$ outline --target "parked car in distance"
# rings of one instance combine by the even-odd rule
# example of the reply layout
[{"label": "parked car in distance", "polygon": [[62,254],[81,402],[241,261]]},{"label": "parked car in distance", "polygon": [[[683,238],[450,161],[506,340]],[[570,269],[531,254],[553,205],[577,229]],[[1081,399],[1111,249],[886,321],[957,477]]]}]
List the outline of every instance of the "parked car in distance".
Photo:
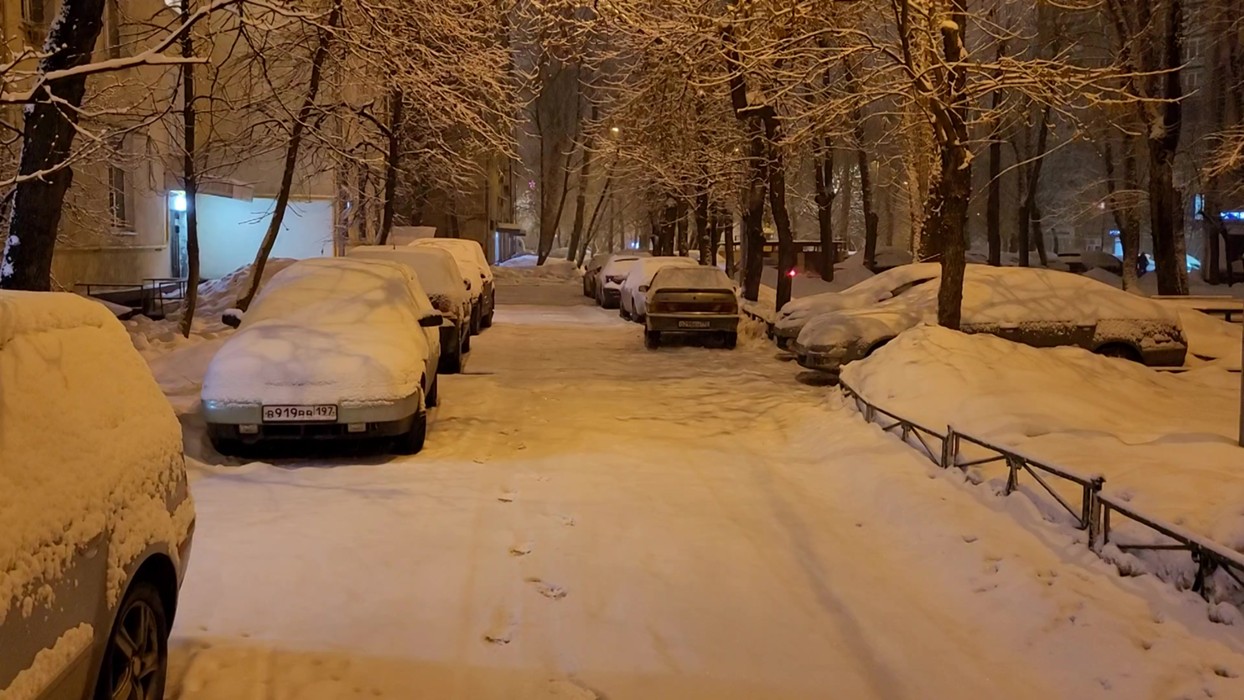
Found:
[{"label": "parked car in distance", "polygon": [[828,292],[792,300],[782,308],[774,325],[774,336],[779,347],[785,349],[796,339],[806,323],[815,316],[832,311],[867,307],[901,295],[929,281],[939,279],[941,272],[940,264],[934,263],[918,263],[898,266],[869,278],[840,292]]},{"label": "parked car in distance", "polygon": [[462,272],[471,279],[473,287],[478,284],[479,292],[474,298],[479,302],[472,320],[472,332],[476,334],[492,325],[495,311],[495,295],[494,276],[481,245],[474,240],[451,238],[426,238],[418,240],[410,245],[417,247],[422,246],[436,247],[450,252],[455,258]]},{"label": "parked car in distance", "polygon": [[[1153,366],[1181,366],[1188,350],[1177,312],[1154,301],[1119,290],[1086,277],[1064,272],[1031,268],[999,268],[968,264],[965,275],[962,310],[962,331],[970,333],[988,333],[1036,347],[1077,346],[1103,355],[1127,359]],[[802,367],[834,373],[843,365],[866,356],[907,329],[922,323],[936,323],[939,280],[930,282],[897,297],[869,307],[829,312],[815,317],[806,324],[792,347]]]},{"label": "parked car in distance", "polygon": [[582,280],[583,290],[583,296],[595,299],[597,295],[596,290],[599,279],[599,275],[602,269],[613,255],[610,253],[598,253],[586,262],[583,269],[583,276]]},{"label": "parked car in distance", "polygon": [[621,295],[621,287],[630,271],[641,257],[649,257],[646,252],[614,253],[597,275],[596,288],[596,297],[598,305],[606,309],[619,308]]},{"label": "parked car in distance", "polygon": [[466,354],[470,351],[471,333],[471,301],[457,263],[449,252],[436,247],[386,246],[358,246],[347,251],[347,257],[363,259],[388,260],[406,265],[412,269],[432,305],[445,319],[439,329],[440,358],[437,372],[451,374],[462,372]]},{"label": "parked car in distance", "polygon": [[620,289],[620,315],[626,319],[642,323],[646,312],[646,296],[653,278],[659,270],[668,267],[695,267],[699,264],[687,257],[667,256],[653,256],[639,259],[630,269]]},{"label": "parked car in distance", "polygon": [[694,267],[670,266],[659,269],[646,292],[645,345],[648,349],[658,349],[665,334],[692,334],[719,338],[725,347],[734,348],[737,342],[737,329],[739,321],[739,307],[734,283],[717,267],[698,266]]},{"label": "parked car in distance", "polygon": [[185,575],[195,523],[194,506],[187,487],[180,423],[120,322],[104,305],[72,294],[0,291],[0,518],[0,698],[162,698],[167,674],[169,633],[178,608],[180,586]]},{"label": "parked car in distance", "polygon": [[396,453],[413,454],[422,449],[427,432],[427,409],[437,405],[437,372],[441,315],[432,307],[409,266],[390,261],[336,258],[301,260],[272,277],[243,317],[238,331],[225,342],[207,368],[201,395],[210,441],[221,454],[238,454],[260,444],[283,444],[324,440],[393,439]]}]

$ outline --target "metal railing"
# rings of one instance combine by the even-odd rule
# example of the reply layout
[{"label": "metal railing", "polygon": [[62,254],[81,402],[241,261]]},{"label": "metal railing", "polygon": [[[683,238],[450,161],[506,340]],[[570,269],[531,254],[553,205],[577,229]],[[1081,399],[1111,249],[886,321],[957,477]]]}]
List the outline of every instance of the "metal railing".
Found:
[{"label": "metal railing", "polygon": [[[886,432],[900,434],[904,442],[916,449],[933,463],[943,469],[954,467],[964,469],[1004,462],[1009,472],[1002,496],[1008,496],[1018,489],[1020,476],[1027,473],[1064,510],[1075,520],[1077,528],[1088,532],[1087,545],[1101,557],[1106,544],[1112,544],[1121,551],[1152,550],[1188,551],[1196,571],[1191,589],[1210,600],[1209,582],[1216,571],[1222,571],[1244,590],[1244,555],[1216,542],[1139,512],[1105,491],[1105,478],[1100,475],[1083,475],[1071,470],[1043,462],[1020,451],[975,437],[949,426],[944,434],[903,418],[868,401],[845,382],[840,382],[841,389],[868,422],[877,424]],[[1111,513],[1116,513],[1165,537],[1169,542],[1152,544],[1111,542]],[[1082,493],[1079,507],[1065,499],[1046,479],[1052,476],[1074,485]],[[962,447],[965,442],[989,452],[992,456],[963,460]],[[940,441],[940,450],[933,450],[932,440]]]}]

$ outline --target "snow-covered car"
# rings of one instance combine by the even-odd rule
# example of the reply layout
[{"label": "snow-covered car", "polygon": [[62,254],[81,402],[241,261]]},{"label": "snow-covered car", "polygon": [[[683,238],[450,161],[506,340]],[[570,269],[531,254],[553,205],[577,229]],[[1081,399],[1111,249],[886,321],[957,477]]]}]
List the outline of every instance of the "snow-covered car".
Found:
[{"label": "snow-covered car", "polygon": [[659,270],[669,267],[694,267],[699,265],[695,261],[685,257],[669,256],[653,256],[639,259],[630,269],[620,288],[620,314],[623,318],[642,323],[646,312],[646,297],[650,284]]},{"label": "snow-covered car", "polygon": [[610,309],[619,308],[621,295],[621,287],[630,271],[641,257],[648,257],[648,253],[640,252],[614,253],[597,274],[597,280],[595,286],[597,304],[603,308]]},{"label": "snow-covered car", "polygon": [[388,260],[404,264],[412,269],[432,305],[445,319],[439,330],[440,356],[438,371],[447,374],[459,373],[463,369],[465,356],[470,350],[472,304],[457,262],[448,251],[434,247],[387,246],[361,246],[350,249],[347,254],[349,258]]},{"label": "snow-covered car", "polygon": [[596,286],[600,272],[612,256],[612,253],[600,253],[595,255],[585,263],[583,270],[582,287],[583,285],[583,296],[590,298],[596,298]]},{"label": "snow-covered car", "polygon": [[[962,331],[969,333],[988,333],[1036,347],[1077,346],[1107,356],[1124,358],[1152,366],[1181,366],[1188,349],[1177,312],[1151,300],[1118,290],[1083,276],[1043,269],[968,265],[965,275],[962,311]],[[936,324],[939,280],[930,282],[890,300],[868,307],[820,314],[806,324],[792,347],[801,366],[833,373],[849,362],[865,357],[906,330],[923,323]]]},{"label": "snow-covered car", "polygon": [[208,366],[201,394],[209,438],[221,454],[238,454],[257,444],[378,438],[395,439],[395,452],[412,455],[423,447],[427,428],[427,409],[436,405],[441,315],[434,309],[409,266],[390,261],[335,258],[301,260],[272,278],[242,318],[238,331],[225,342]]},{"label": "snow-covered car", "polygon": [[477,304],[472,319],[472,332],[479,333],[481,329],[490,327],[493,321],[495,308],[495,297],[494,276],[481,245],[474,240],[450,238],[426,238],[418,240],[410,245],[417,247],[424,246],[440,248],[451,253],[457,262],[461,271],[472,283],[472,289],[478,288],[478,292],[472,295]]},{"label": "snow-covered car", "polygon": [[790,301],[781,309],[774,327],[775,336],[778,346],[785,349],[796,339],[806,323],[816,316],[827,312],[868,307],[898,296],[940,276],[940,265],[935,263],[918,263],[898,266],[869,278],[841,292],[827,292]]},{"label": "snow-covered car", "polygon": [[645,345],[650,350],[660,346],[663,334],[693,334],[720,338],[726,348],[735,348],[739,318],[739,308],[734,283],[717,267],[698,266],[694,267],[670,266],[659,269],[646,292]]},{"label": "snow-covered car", "polygon": [[187,486],[180,423],[120,322],[103,305],[75,295],[0,291],[0,698],[162,698],[167,671],[169,636],[190,551],[196,513]]}]

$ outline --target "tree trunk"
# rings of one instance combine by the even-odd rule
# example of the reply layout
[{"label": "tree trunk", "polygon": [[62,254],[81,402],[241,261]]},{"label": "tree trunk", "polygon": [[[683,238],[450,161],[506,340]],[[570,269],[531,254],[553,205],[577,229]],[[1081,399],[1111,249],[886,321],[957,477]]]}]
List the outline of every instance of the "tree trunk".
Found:
[{"label": "tree trunk", "polygon": [[323,69],[329,54],[330,44],[341,20],[343,0],[334,0],[329,15],[327,27],[321,27],[317,33],[317,46],[313,55],[307,93],[291,128],[285,156],[283,174],[271,221],[259,248],[252,269],[247,291],[237,302],[237,307],[245,312],[257,293],[267,261],[280,230],[290,198],[297,160],[305,129],[316,103],[323,76]]},{"label": "tree trunk", "polygon": [[795,269],[795,254],[793,233],[786,201],[786,189],[784,156],[781,150],[781,127],[777,116],[770,109],[764,117],[767,158],[769,202],[778,236],[778,274],[775,310],[780,310],[790,301],[792,294],[792,274]]},{"label": "tree trunk", "polygon": [[[0,288],[45,291],[50,289],[52,259],[65,196],[73,178],[72,169],[66,165],[76,133],[78,113],[85,91],[86,76],[72,76],[48,82],[35,93],[36,103],[27,106],[24,113],[23,140],[18,175],[27,178],[18,183],[13,193],[13,208],[0,266]],[[105,0],[64,0],[59,17],[52,25],[46,45],[57,49],[38,61],[38,75],[74,68],[89,63],[102,26]],[[31,177],[38,173],[47,173],[40,177]]]},{"label": "tree trunk", "polygon": [[676,218],[676,241],[677,243],[676,252],[678,256],[687,257],[689,253],[689,210],[690,208],[685,200],[680,197],[677,199]]},{"label": "tree trunk", "polygon": [[[590,181],[595,132],[593,129],[587,136],[582,150],[572,231],[566,259],[571,262],[575,259],[581,245],[585,245],[583,238],[583,231],[586,207],[587,189]],[[592,121],[596,121],[598,117],[598,106],[592,105]]]},{"label": "tree trunk", "polygon": [[[184,337],[189,338],[197,306],[200,271],[200,257],[198,233],[197,208],[198,181],[196,164],[197,142],[196,129],[197,123],[196,106],[195,77],[193,65],[188,62],[181,67],[183,86],[183,184],[186,200],[186,225],[188,270],[186,286],[186,298],[182,314],[180,329]],[[193,36],[188,29],[181,39],[182,57],[188,59],[194,57]],[[181,21],[184,27],[190,20],[190,0],[184,0],[181,4]]]},{"label": "tree trunk", "polygon": [[1140,188],[1136,150],[1136,139],[1124,134],[1122,143],[1123,149],[1123,180],[1119,180],[1116,159],[1111,142],[1107,139],[1104,145],[1102,155],[1106,173],[1106,185],[1109,197],[1111,213],[1120,232],[1120,239],[1123,255],[1123,271],[1122,282],[1124,291],[1136,291],[1139,287],[1138,261],[1140,254],[1140,219],[1134,207],[1129,206],[1125,207],[1121,197],[1120,189],[1135,193]]},{"label": "tree trunk", "polygon": [[695,220],[697,236],[697,247],[699,252],[701,265],[715,265],[711,251],[711,243],[712,235],[710,231],[709,214],[709,196],[707,190],[702,189],[696,194],[695,209]]},{"label": "tree trunk", "polygon": [[733,278],[736,272],[735,249],[734,245],[735,233],[734,231],[735,227],[733,212],[728,217],[724,216],[720,217],[719,224],[721,227],[721,235],[723,246],[723,261],[725,265],[727,275]]},{"label": "tree trunk", "polygon": [[390,116],[388,128],[388,151],[385,164],[386,170],[384,207],[379,238],[379,245],[387,244],[393,226],[396,207],[396,196],[401,155],[400,146],[401,125],[403,110],[404,95],[399,88],[393,87],[390,91]]},{"label": "tree trunk", "polygon": [[818,230],[821,250],[821,277],[824,281],[832,282],[834,278],[834,269],[836,252],[834,243],[832,214],[835,196],[834,187],[834,150],[830,140],[826,138],[817,142],[817,149],[813,166],[815,183]]},{"label": "tree trunk", "polygon": [[[612,182],[612,172],[607,176],[593,211],[587,230],[586,238],[578,252],[577,266],[582,267],[585,259],[588,246],[595,240],[600,215],[607,204],[611,202],[609,195]],[[608,244],[609,253],[613,251],[612,232]]]},{"label": "tree trunk", "polygon": [[1148,130],[1150,218],[1156,264],[1158,291],[1164,295],[1188,295],[1187,269],[1184,236],[1184,211],[1181,192],[1176,188],[1173,170],[1181,136],[1183,92],[1181,82],[1182,50],[1181,42],[1182,24],[1182,0],[1167,0],[1167,14],[1165,28],[1164,74],[1159,78],[1162,84],[1161,121]]},{"label": "tree trunk", "polygon": [[842,162],[839,176],[840,190],[837,194],[838,212],[836,239],[846,242],[853,242],[850,232],[850,224],[852,205],[852,201],[854,197],[854,177],[851,171],[853,166],[848,162]]},{"label": "tree trunk", "polygon": [[[1001,185],[1002,163],[1002,122],[998,112],[1001,104],[1002,94],[1001,90],[994,90],[991,96],[991,110],[994,123],[990,133],[987,206],[986,218],[988,255],[988,264],[996,267],[1001,266],[1001,199],[1002,189]],[[999,63],[1006,54],[1006,41],[998,43],[996,56]]]},{"label": "tree trunk", "polygon": [[743,220],[743,297],[751,301],[757,301],[763,270],[763,250],[765,239],[763,227],[764,211],[768,178],[763,128],[757,119],[752,119],[755,124],[749,149],[749,165],[750,175],[745,197],[745,208]]},{"label": "tree trunk", "polygon": [[[858,167],[860,178],[860,195],[865,227],[865,242],[864,251],[866,268],[875,265],[878,230],[878,218],[873,205],[872,181],[868,153],[861,147],[856,150]],[[857,133],[857,144],[862,135]]]},{"label": "tree trunk", "polygon": [[971,174],[967,122],[969,106],[966,90],[967,73],[963,63],[967,21],[967,0],[952,0],[951,22],[942,26],[943,49],[949,68],[946,76],[949,100],[944,115],[940,191],[940,209],[937,222],[942,274],[939,287],[938,323],[946,328],[958,330],[961,324],[963,287],[965,267],[967,214],[971,191]]}]

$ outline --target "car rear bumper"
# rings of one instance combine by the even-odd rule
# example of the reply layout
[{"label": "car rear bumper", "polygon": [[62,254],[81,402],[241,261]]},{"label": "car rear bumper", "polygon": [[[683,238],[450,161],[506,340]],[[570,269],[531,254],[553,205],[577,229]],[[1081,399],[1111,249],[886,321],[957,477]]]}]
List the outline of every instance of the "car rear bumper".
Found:
[{"label": "car rear bumper", "polygon": [[645,316],[646,327],[648,331],[693,333],[702,332],[737,332],[739,320],[738,315],[693,313],[650,313]]},{"label": "car rear bumper", "polygon": [[[407,432],[422,409],[421,394],[416,394],[398,401],[353,405],[339,405],[336,422],[284,422],[263,423],[262,418],[262,406],[258,404],[222,404],[218,402],[205,402],[203,409],[209,434],[214,439],[234,440],[247,444],[271,441],[328,440],[350,440],[397,436]],[[247,426],[247,432],[243,432],[242,426]]]}]

